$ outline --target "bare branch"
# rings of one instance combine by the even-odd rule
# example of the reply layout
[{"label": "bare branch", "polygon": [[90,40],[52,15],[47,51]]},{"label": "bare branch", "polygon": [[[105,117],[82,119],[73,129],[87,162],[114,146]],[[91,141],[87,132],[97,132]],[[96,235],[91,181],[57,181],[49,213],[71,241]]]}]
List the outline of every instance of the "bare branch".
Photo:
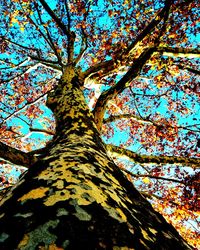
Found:
[{"label": "bare branch", "polygon": [[26,51],[28,50],[31,51],[36,51],[37,53],[38,50],[34,48],[28,47],[24,45],[22,45],[9,39],[5,37],[4,36],[5,41],[9,42],[10,43],[23,49]]},{"label": "bare branch", "polygon": [[68,26],[68,30],[70,30],[71,26],[71,19],[68,5],[68,1],[66,0],[64,0],[65,6],[67,12]]},{"label": "bare branch", "polygon": [[[51,49],[53,50],[52,44],[50,42],[45,35],[41,30],[41,29],[38,28],[39,25],[35,23],[33,19],[29,16],[29,17],[31,24],[33,24],[36,28],[37,30],[44,39],[48,44]],[[39,13],[37,10],[38,14],[39,16]]]},{"label": "bare branch", "polygon": [[52,11],[48,4],[47,4],[45,0],[39,0],[39,1],[47,12],[52,18],[56,23],[58,26],[69,39],[70,35],[68,28],[67,30],[66,27],[56,15],[54,11]]},{"label": "bare branch", "polygon": [[133,151],[109,144],[108,143],[107,148],[111,153],[113,152],[118,154],[119,155],[124,155],[130,159],[128,160],[138,163],[147,163],[166,164],[181,164],[181,165],[193,167],[194,169],[199,168],[200,168],[200,159],[198,158],[193,158],[174,156],[165,156],[145,155],[141,155],[134,152]]},{"label": "bare branch", "polygon": [[56,65],[60,62],[58,61],[54,61],[46,59],[44,59],[39,56],[39,57],[31,55],[29,57],[33,60],[40,61],[38,62],[44,63],[48,63],[50,65]]},{"label": "bare branch", "polygon": [[141,191],[139,192],[147,198],[151,199],[151,201],[153,197],[154,198],[161,200],[166,201],[177,207],[181,206],[180,205],[180,204],[173,202],[175,201],[167,200],[166,197],[162,197],[155,194],[149,193],[143,192],[145,191]]},{"label": "bare branch", "polygon": [[38,26],[30,16],[29,15],[29,19],[30,19],[32,24],[34,25],[38,31],[49,45],[52,50],[54,51],[55,55],[57,58],[59,63],[61,64],[61,59],[59,53],[58,54],[57,50],[54,45],[53,41],[49,32],[47,28],[48,27],[45,27],[43,22],[42,19],[40,12],[38,8],[38,6],[36,3],[35,5],[37,12],[40,22],[40,23],[45,30],[46,32],[47,38],[45,35],[41,30],[42,29],[37,29],[38,27]]},{"label": "bare branch", "polygon": [[126,169],[121,168],[122,171],[125,172],[131,176],[135,178],[140,178],[147,177],[152,179],[163,180],[161,181],[165,180],[164,181],[174,182],[182,184],[184,184],[184,181],[172,178],[169,178],[160,176],[156,176],[149,174],[135,174],[130,171]]},{"label": "bare branch", "polygon": [[178,69],[186,70],[194,74],[199,75],[200,75],[200,70],[194,69],[190,67],[185,66],[180,64],[174,64],[180,68]]},{"label": "bare branch", "polygon": [[71,32],[68,28],[70,27],[69,25],[67,29],[66,26],[67,25],[64,25],[60,18],[54,13],[46,2],[45,0],[39,0],[42,5],[47,12],[52,18],[55,21],[58,26],[67,37],[68,39],[68,63],[72,63],[73,62],[74,50],[74,44],[76,35],[75,34],[72,30]]}]

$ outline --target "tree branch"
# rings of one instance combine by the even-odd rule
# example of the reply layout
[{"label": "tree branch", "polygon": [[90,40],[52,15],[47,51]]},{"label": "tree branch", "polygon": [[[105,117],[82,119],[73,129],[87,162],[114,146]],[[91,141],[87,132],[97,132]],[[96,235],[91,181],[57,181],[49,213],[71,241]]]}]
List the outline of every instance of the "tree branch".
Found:
[{"label": "tree branch", "polygon": [[123,91],[135,77],[137,77],[145,63],[149,60],[154,51],[154,47],[151,47],[147,49],[140,55],[140,57],[135,60],[130,68],[127,72],[118,82],[118,83],[106,91],[103,92],[100,96],[93,111],[94,116],[97,127],[100,130],[102,126],[103,118],[106,108],[107,102]]},{"label": "tree branch", "polygon": [[130,54],[136,47],[138,43],[142,41],[145,37],[149,35],[162,20],[162,19],[166,17],[166,13],[170,12],[169,11],[170,6],[173,4],[174,0],[169,0],[171,1],[166,0],[165,2],[165,6],[164,7],[157,15],[142,31],[136,38],[128,47],[128,48],[114,56],[114,58],[110,60],[95,64],[86,71],[84,72],[84,76],[85,78],[97,73],[98,72],[101,70],[101,75],[103,76],[107,73],[112,71],[112,70],[116,69],[117,63],[119,67],[121,66],[122,58]]},{"label": "tree branch", "polygon": [[20,44],[9,39],[5,37],[2,37],[6,40],[5,41],[19,47],[27,51],[28,50],[33,51],[37,51],[35,52],[39,51],[37,49],[28,47]]},{"label": "tree branch", "polygon": [[152,200],[152,197],[160,200],[166,201],[177,207],[181,206],[180,205],[180,204],[173,202],[175,201],[168,200],[164,197],[159,196],[155,194],[149,193],[143,192],[145,191],[140,191],[140,193],[146,197],[147,198],[148,198]]},{"label": "tree branch", "polygon": [[72,63],[73,62],[74,50],[75,33],[72,30],[72,32],[68,29],[71,26],[68,26],[68,28],[66,28],[66,25],[63,24],[60,18],[58,18],[54,12],[55,11],[52,11],[48,4],[47,4],[45,0],[39,0],[42,5],[47,12],[52,18],[56,23],[58,26],[67,37],[68,39],[68,63]]},{"label": "tree branch", "polygon": [[[135,95],[137,95],[137,93],[134,93],[130,87],[130,90],[134,98],[134,101],[135,107],[139,116],[132,114],[126,113],[128,114],[123,114],[111,116],[105,119],[103,119],[103,123],[107,123],[112,122],[119,119],[131,119],[144,124],[151,124],[156,127],[161,128],[161,127],[164,128],[164,127],[169,128],[186,130],[196,132],[200,132],[200,130],[196,129],[191,128],[193,127],[196,127],[200,125],[200,124],[187,125],[183,126],[173,126],[169,124],[158,123],[160,122],[158,121],[156,121],[156,122],[152,120],[148,117],[143,117],[140,112],[137,106],[135,98]],[[169,90],[168,90],[164,93],[166,94]],[[157,96],[163,96],[161,95],[163,94],[159,95]],[[148,95],[151,96],[153,95]],[[146,96],[148,96],[147,94]]]},{"label": "tree branch", "polygon": [[10,183],[9,186],[5,187],[0,189],[0,202],[2,198],[4,198],[5,195],[9,192],[13,185],[14,184],[11,185]]},{"label": "tree branch", "polygon": [[[40,23],[45,30],[46,32],[47,38],[45,35],[41,30],[42,29],[38,29],[38,31],[43,37],[47,42],[52,50],[54,51],[56,57],[57,57],[59,64],[61,64],[61,58],[54,44],[50,34],[47,28],[48,27],[45,27],[43,22],[42,19],[39,9],[37,4],[35,4],[35,8],[36,8]],[[33,24],[37,29],[38,25],[36,25],[33,19],[29,16],[29,18]]]},{"label": "tree branch", "polygon": [[0,123],[0,125],[1,125],[14,116],[15,116],[21,111],[27,107],[37,102],[41,99],[44,98],[45,95],[48,95],[46,94],[52,90],[50,90],[45,93],[41,95],[33,101],[29,102],[28,102],[23,106],[21,107],[17,110],[9,115],[5,118],[4,118],[3,122]]},{"label": "tree branch", "polygon": [[70,35],[69,31],[66,27],[56,15],[54,11],[52,11],[48,4],[47,4],[45,0],[39,0],[39,1],[47,12],[56,23],[58,26],[69,39]]},{"label": "tree branch", "polygon": [[[48,44],[51,49],[53,50],[52,44],[50,42],[45,35],[41,30],[42,29],[38,28],[39,24],[37,21],[37,24],[35,23],[33,19],[29,16],[28,19],[29,17],[30,23],[34,25],[36,29]],[[42,21],[40,16],[39,17],[40,21],[41,26],[42,25]],[[38,8],[37,11],[38,15],[41,15],[39,13],[39,12]]]},{"label": "tree branch", "polygon": [[82,43],[79,55],[77,57],[75,60],[75,65],[78,64],[78,63],[82,58],[84,54],[88,47],[87,38],[87,36],[83,28],[81,28],[82,34]]},{"label": "tree branch", "polygon": [[185,48],[179,48],[167,47],[159,46],[154,50],[161,53],[164,55],[178,57],[187,57],[196,58],[200,58],[200,51],[199,49]]},{"label": "tree branch", "polygon": [[76,36],[75,32],[71,31],[70,34],[68,42],[68,50],[67,48],[68,52],[68,63],[72,63],[74,59],[74,44]]},{"label": "tree branch", "polygon": [[178,66],[179,69],[186,70],[194,74],[199,75],[200,75],[200,71],[192,68],[191,67],[187,67],[183,65],[179,64],[174,64],[177,66]]},{"label": "tree branch", "polygon": [[140,178],[147,177],[152,179],[156,179],[164,181],[174,182],[182,184],[184,184],[184,181],[176,179],[159,176],[155,176],[150,174],[135,174],[130,171],[126,169],[121,168],[122,171],[127,173],[129,175],[135,178]]},{"label": "tree branch", "polygon": [[118,154],[119,155],[124,155],[130,159],[128,160],[138,163],[147,163],[166,164],[181,164],[181,165],[193,167],[194,169],[199,168],[200,168],[200,159],[198,158],[193,158],[174,156],[163,156],[145,155],[141,155],[134,152],[133,151],[109,144],[108,143],[107,148],[111,153],[113,152]]},{"label": "tree branch", "polygon": [[[174,0],[166,0],[165,2],[165,6],[163,8],[157,15],[142,31],[137,37],[135,41],[128,47],[126,53],[127,53],[131,52],[132,48],[133,50],[134,48],[138,42],[142,41],[145,37],[149,35],[162,20],[164,18],[166,23],[167,16],[168,18],[169,10],[171,6],[174,2]],[[161,33],[160,35],[162,35]]]},{"label": "tree branch", "polygon": [[68,30],[70,30],[71,26],[71,19],[68,5],[68,1],[66,0],[64,0],[65,6],[67,12],[68,26]]},{"label": "tree branch", "polygon": [[50,63],[40,61],[41,64],[56,70],[62,72],[62,67],[58,65]]},{"label": "tree branch", "polygon": [[31,165],[37,161],[37,157],[33,155],[30,154],[11,147],[1,142],[0,143],[0,157],[12,163],[12,164],[21,165],[25,167],[29,168],[30,166]]},{"label": "tree branch", "polygon": [[[87,35],[85,31],[85,28],[81,27],[82,37],[82,42],[80,52],[76,59],[75,60],[75,65],[80,61],[88,47]],[[85,23],[87,21],[87,17],[90,10],[90,4],[91,4],[89,1],[87,9],[84,14],[84,19],[83,19]],[[86,4],[85,7],[86,9]]]},{"label": "tree branch", "polygon": [[42,57],[37,57],[32,55],[28,56],[33,60],[40,61],[38,62],[44,63],[48,63],[50,65],[56,65],[60,62],[58,61],[54,61],[46,59],[40,58]]},{"label": "tree branch", "polygon": [[[17,78],[22,76],[23,75],[32,67],[33,67],[33,65],[30,65],[26,66],[18,66],[21,68],[19,69],[23,71],[19,73],[11,77],[6,79],[7,80],[1,79],[1,85],[3,83],[7,83]],[[23,70],[22,69],[23,67]]]},{"label": "tree branch", "polygon": [[148,120],[144,119],[146,118],[142,119],[140,118],[142,117],[133,114],[129,114],[127,113],[125,114],[116,115],[114,116],[112,115],[105,119],[103,121],[104,125],[105,123],[109,123],[120,119],[127,119],[136,120],[138,122],[144,123],[148,123],[152,124],[152,122]]},{"label": "tree branch", "polygon": [[46,133],[46,134],[54,136],[55,134],[55,132],[49,130],[43,129],[33,128],[31,127],[29,128],[30,132]]}]

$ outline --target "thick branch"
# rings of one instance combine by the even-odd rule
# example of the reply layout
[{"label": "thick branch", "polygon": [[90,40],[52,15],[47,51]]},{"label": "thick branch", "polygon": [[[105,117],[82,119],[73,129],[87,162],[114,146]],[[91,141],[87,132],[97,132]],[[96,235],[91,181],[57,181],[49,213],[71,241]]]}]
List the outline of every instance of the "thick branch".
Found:
[{"label": "thick branch", "polygon": [[130,150],[115,146],[111,144],[108,144],[107,147],[110,152],[112,152],[116,153],[121,156],[124,155],[130,159],[131,161],[139,163],[147,163],[166,164],[180,164],[185,166],[189,166],[195,168],[199,168],[200,166],[200,159],[198,158],[193,158],[174,156],[165,156],[145,155],[141,155],[134,152]]},{"label": "thick branch", "polygon": [[70,34],[68,42],[68,50],[67,48],[68,52],[68,63],[72,63],[74,58],[74,48],[75,36],[76,38],[75,32],[71,31]]},{"label": "thick branch", "polygon": [[154,51],[154,48],[147,48],[141,55],[138,59],[136,59],[130,68],[127,72],[118,82],[118,83],[106,91],[101,94],[97,102],[93,112],[94,114],[96,124],[98,129],[100,130],[102,126],[103,118],[106,108],[107,102],[123,91],[128,84],[136,77],[137,77],[145,63],[149,60]]},{"label": "thick branch", "polygon": [[164,55],[176,57],[187,57],[196,58],[200,58],[200,51],[199,49],[185,48],[180,48],[166,47],[162,47],[160,46],[156,48],[155,51],[160,52]]},{"label": "thick branch", "polygon": [[162,20],[162,19],[166,17],[166,13],[168,13],[170,7],[173,3],[175,1],[171,0],[165,2],[165,6],[164,7],[158,14],[142,31],[136,38],[128,47],[127,49],[116,55],[115,55],[114,59],[113,59],[99,63],[98,63],[91,67],[84,73],[84,77],[89,77],[89,76],[98,72],[101,70],[101,75],[103,75],[107,72],[110,72],[116,68],[116,64],[119,60],[121,62],[122,57],[125,56],[129,55],[134,48],[135,48],[138,43],[142,41],[145,37],[149,35]]},{"label": "thick branch", "polygon": [[165,5],[164,7],[158,14],[143,30],[137,37],[135,41],[127,48],[127,53],[129,53],[136,45],[139,41],[141,41],[154,30],[157,26],[162,20],[164,18],[166,23],[166,18],[168,17],[169,11],[170,8],[174,1],[174,0],[167,0],[165,1]]},{"label": "thick branch", "polygon": [[23,152],[17,149],[11,147],[1,142],[0,143],[0,157],[12,163],[12,164],[21,165],[28,168],[31,165],[37,161],[37,157],[29,153]]}]

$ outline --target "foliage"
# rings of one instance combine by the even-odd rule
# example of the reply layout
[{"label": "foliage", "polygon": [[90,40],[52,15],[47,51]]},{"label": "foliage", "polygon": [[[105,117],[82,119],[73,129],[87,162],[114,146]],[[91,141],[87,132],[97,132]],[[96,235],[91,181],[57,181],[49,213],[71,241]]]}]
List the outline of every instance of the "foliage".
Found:
[{"label": "foliage", "polygon": [[[200,146],[199,99],[200,95],[198,66],[200,52],[198,48],[199,37],[198,33],[199,25],[198,21],[199,11],[198,1],[184,0],[169,1],[155,0],[132,1],[124,0],[113,1],[102,0],[52,1],[17,0],[11,1],[1,1],[0,10],[2,14],[0,30],[1,69],[0,96],[0,128],[1,134],[0,139],[2,143],[24,152],[29,152],[38,148],[43,148],[55,132],[55,121],[53,115],[45,106],[46,94],[55,87],[66,63],[74,63],[84,81],[84,93],[89,106],[93,111],[97,125],[105,142],[119,147],[118,151],[110,146],[109,151],[121,169],[127,172],[127,176],[152,203],[179,231],[184,237],[196,247],[200,244],[197,240],[199,220],[199,168]],[[1,186],[4,188],[14,183],[17,175],[24,171],[23,167],[10,165],[16,163],[10,159],[5,160],[4,154],[0,153],[1,161]],[[132,156],[122,149],[128,149],[136,153]],[[172,156],[162,161],[162,156]]]}]

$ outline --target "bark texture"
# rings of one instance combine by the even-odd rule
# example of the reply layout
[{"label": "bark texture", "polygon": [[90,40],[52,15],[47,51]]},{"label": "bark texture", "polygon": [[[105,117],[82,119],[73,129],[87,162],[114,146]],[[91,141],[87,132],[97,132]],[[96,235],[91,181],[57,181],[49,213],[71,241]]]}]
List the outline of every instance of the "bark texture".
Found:
[{"label": "bark texture", "polygon": [[150,249],[162,250],[173,249],[192,249],[180,236],[177,232],[161,215],[154,211],[150,204],[133,186],[108,156],[105,146],[101,140],[92,115],[85,102],[81,87],[82,83],[72,66],[68,66],[65,71],[58,87],[48,98],[47,103],[54,113],[57,121],[57,130],[56,135],[48,150],[37,163],[33,164],[19,182],[1,202],[0,211],[0,250],[7,250],[18,249],[22,250],[43,249],[70,249],[74,250],[83,249],[91,250],[96,249],[133,249],[137,250]]}]

